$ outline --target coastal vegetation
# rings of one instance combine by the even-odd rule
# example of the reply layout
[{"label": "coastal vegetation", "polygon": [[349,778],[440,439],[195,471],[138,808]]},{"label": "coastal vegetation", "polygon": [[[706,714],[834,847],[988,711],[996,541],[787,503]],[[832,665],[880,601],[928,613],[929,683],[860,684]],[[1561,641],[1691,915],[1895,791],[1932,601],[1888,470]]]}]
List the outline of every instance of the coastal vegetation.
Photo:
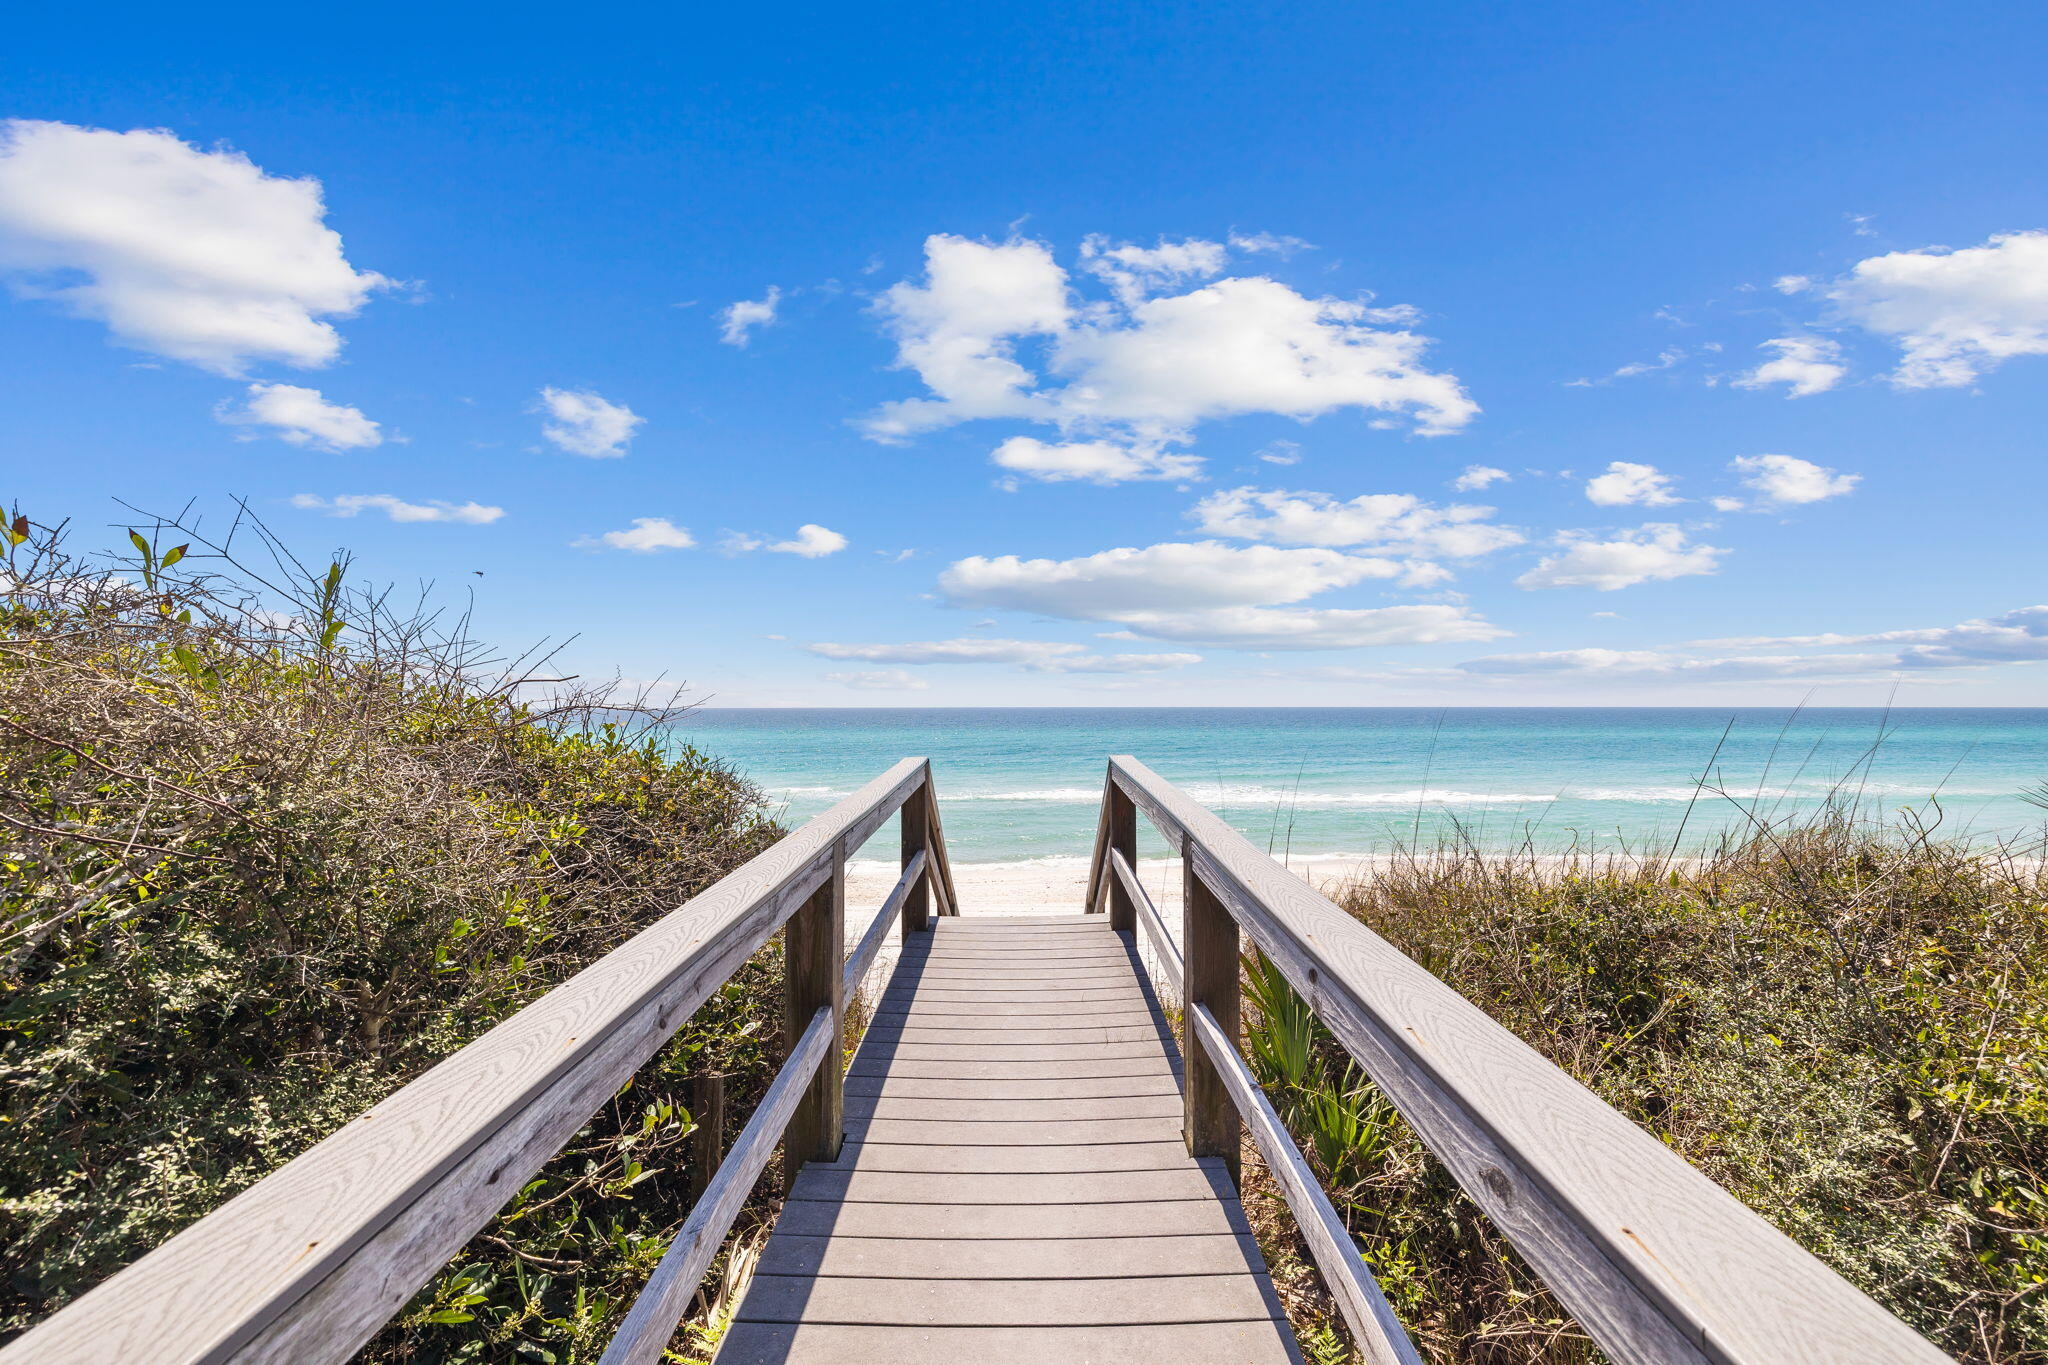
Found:
[{"label": "coastal vegetation", "polygon": [[[421,604],[351,587],[346,559],[304,565],[247,518],[212,539],[176,525],[141,526],[118,561],[71,554],[62,533],[17,515],[6,528],[0,620],[0,1206],[0,1339],[21,1332],[635,933],[777,837],[759,793],[721,762],[652,735],[665,713],[548,674],[545,658],[499,658]],[[590,1361],[689,1206],[690,1076],[716,1069],[743,1115],[780,1059],[779,946],[771,942],[499,1215],[364,1353],[368,1361]]]},{"label": "coastal vegetation", "polygon": [[[1339,896],[1346,908],[1947,1351],[1981,1365],[2048,1361],[2048,885],[2037,857],[1943,841],[1915,825],[1868,820],[1840,805],[1788,826],[1757,820],[1747,836],[1695,860],[1555,860],[1450,844],[1410,857]],[[1262,1081],[1346,1214],[1365,1256],[1429,1360],[1498,1365],[1575,1365],[1600,1358],[1577,1326],[1277,975],[1256,959],[1247,964],[1248,1052]],[[1331,1329],[1311,1326],[1307,1345],[1335,1361],[1346,1357]]]}]

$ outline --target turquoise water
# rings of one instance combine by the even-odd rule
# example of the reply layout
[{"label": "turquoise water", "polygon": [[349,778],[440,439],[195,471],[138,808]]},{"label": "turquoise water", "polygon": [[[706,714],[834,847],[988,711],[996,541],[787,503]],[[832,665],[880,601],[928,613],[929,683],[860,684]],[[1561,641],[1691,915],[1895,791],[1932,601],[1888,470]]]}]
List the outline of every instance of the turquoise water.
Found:
[{"label": "turquoise water", "polygon": [[1691,849],[1751,820],[1793,817],[1841,790],[1878,816],[1909,809],[1953,835],[2039,839],[2045,813],[2019,800],[2019,792],[2048,779],[2048,709],[1864,709],[1548,708],[1024,709],[701,709],[677,724],[681,738],[737,764],[797,820],[816,813],[905,755],[930,756],[955,861],[997,862],[1088,854],[1108,753],[1133,753],[1261,844],[1295,856],[1370,854],[1459,829],[1495,849],[1532,838],[1540,851],[1678,842]]}]

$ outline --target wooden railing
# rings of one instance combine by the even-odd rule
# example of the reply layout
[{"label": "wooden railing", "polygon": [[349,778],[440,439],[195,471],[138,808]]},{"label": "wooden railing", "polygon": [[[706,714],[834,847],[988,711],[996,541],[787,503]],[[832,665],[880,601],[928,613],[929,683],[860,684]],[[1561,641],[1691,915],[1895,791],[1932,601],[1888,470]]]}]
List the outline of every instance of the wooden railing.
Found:
[{"label": "wooden railing", "polygon": [[[1192,1152],[1236,1162],[1244,1124],[1257,1142],[1362,1350],[1377,1365],[1416,1358],[1349,1236],[1245,1066],[1238,1049],[1240,931],[1274,965],[1607,1354],[1625,1365],[1899,1365],[1947,1361],[1941,1352],[1485,1014],[1134,758],[1111,757],[1088,891],[1088,910],[1107,910],[1114,928],[1135,933],[1141,923],[1183,999],[1185,1132]],[[1136,877],[1136,813],[1142,810],[1183,862],[1183,924],[1179,949]]]},{"label": "wooden railing", "polygon": [[[790,1178],[805,1160],[832,1160],[841,1145],[844,1002],[896,923],[906,935],[926,927],[935,895],[939,914],[958,913],[927,761],[910,757],[734,872],[0,1351],[4,1365],[220,1362],[317,1365],[349,1359],[566,1143],[744,962],[786,924],[788,1058],[604,1355],[605,1365],[658,1361],[714,1253],[780,1139]],[[903,874],[849,958],[844,952],[845,861],[900,809]]]}]

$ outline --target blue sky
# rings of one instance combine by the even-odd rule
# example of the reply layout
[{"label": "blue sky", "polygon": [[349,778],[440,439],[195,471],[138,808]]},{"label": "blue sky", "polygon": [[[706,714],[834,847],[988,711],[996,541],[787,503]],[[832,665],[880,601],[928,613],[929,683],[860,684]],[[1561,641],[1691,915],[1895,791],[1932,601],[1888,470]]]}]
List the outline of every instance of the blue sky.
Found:
[{"label": "blue sky", "polygon": [[98,11],[90,38],[51,12],[14,19],[0,83],[0,421],[0,496],[112,544],[129,504],[223,510],[241,496],[309,556],[346,544],[366,575],[473,598],[479,631],[509,645],[574,635],[562,659],[584,675],[664,680],[722,705],[1787,703],[2036,704],[2048,655],[2040,442],[2048,412],[2048,108],[2038,70],[2048,20],[2024,7],[1937,16],[1923,6],[1152,5],[797,8],[775,12],[356,9],[347,18],[227,7]]}]

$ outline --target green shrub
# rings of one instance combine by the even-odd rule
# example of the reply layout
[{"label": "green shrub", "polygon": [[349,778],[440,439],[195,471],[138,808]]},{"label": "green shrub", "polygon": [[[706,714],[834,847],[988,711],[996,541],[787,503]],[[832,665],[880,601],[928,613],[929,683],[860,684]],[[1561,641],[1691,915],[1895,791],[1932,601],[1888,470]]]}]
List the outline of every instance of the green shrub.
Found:
[{"label": "green shrub", "polygon": [[[609,710],[603,689],[519,702],[537,665],[495,660],[433,618],[345,588],[343,563],[307,572],[278,552],[260,566],[181,533],[177,549],[138,535],[134,559],[108,567],[67,555],[58,535],[15,523],[0,608],[0,1169],[0,1335],[17,1333],[231,1196],[668,911],[775,837],[758,793],[714,759],[658,740],[659,714]],[[587,1359],[687,1208],[688,1074],[710,1064],[731,1075],[732,1102],[742,1113],[779,1058],[779,993],[772,949],[747,967],[527,1188],[373,1348],[370,1359]],[[278,548],[245,524],[236,533],[258,556]]]},{"label": "green shrub", "polygon": [[[1708,857],[1668,865],[1490,856],[1451,846],[1348,888],[1348,909],[1943,1348],[1970,1362],[2048,1361],[2048,891],[2038,862],[1934,841],[1907,827],[1878,827],[1838,810],[1798,828],[1768,830]],[[1308,1043],[1278,981],[1253,965],[1251,1053],[1282,1109],[1347,1210],[1364,1252],[1428,1355],[1442,1361],[1575,1362],[1598,1358],[1575,1325],[1318,1025]],[[1283,1060],[1306,1050],[1316,1059],[1304,1067]]]}]

